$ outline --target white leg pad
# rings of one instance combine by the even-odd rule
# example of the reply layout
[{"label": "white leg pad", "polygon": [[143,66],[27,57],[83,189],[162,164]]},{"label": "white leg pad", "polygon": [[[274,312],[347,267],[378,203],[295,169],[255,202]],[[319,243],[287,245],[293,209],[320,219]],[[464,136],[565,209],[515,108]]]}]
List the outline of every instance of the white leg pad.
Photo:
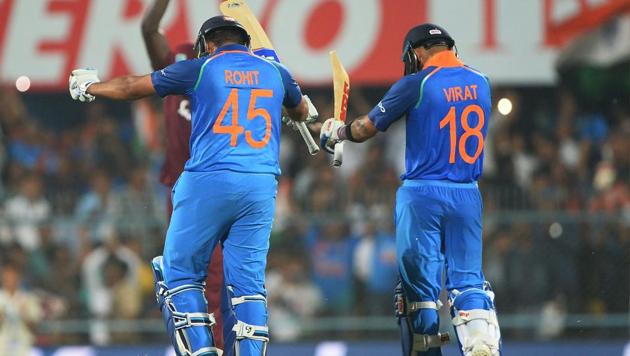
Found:
[{"label": "white leg pad", "polygon": [[465,356],[498,356],[500,345],[500,330],[495,310],[474,309],[472,310],[460,310],[456,312],[456,316],[452,319],[458,338],[462,346],[462,351]]}]

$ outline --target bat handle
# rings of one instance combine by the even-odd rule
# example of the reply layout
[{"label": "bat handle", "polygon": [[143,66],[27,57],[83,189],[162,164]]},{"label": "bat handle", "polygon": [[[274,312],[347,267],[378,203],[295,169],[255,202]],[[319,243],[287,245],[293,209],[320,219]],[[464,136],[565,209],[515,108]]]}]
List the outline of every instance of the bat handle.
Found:
[{"label": "bat handle", "polygon": [[310,154],[312,155],[316,155],[319,151],[320,150],[317,144],[314,140],[312,136],[305,123],[303,122],[298,121],[296,123],[299,131],[306,144]]},{"label": "bat handle", "polygon": [[333,159],[332,163],[333,167],[338,168],[342,165],[343,159],[343,148],[344,142],[340,142],[335,145]]}]

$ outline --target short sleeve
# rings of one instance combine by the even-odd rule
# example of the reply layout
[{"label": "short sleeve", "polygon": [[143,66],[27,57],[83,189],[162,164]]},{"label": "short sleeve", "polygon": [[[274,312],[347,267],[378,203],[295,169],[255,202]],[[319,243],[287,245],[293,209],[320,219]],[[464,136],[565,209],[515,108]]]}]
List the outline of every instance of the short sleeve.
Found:
[{"label": "short sleeve", "polygon": [[288,70],[285,66],[277,62],[271,62],[278,70],[282,79],[284,90],[285,88],[285,94],[283,102],[283,105],[288,108],[294,108],[299,105],[302,99],[302,94],[301,89]]},{"label": "short sleeve", "polygon": [[410,75],[402,78],[392,86],[382,99],[368,114],[369,119],[376,127],[380,131],[386,131],[389,126],[395,121],[402,117],[405,113],[409,111],[418,100],[420,91],[419,84],[419,79],[418,75]]},{"label": "short sleeve", "polygon": [[169,95],[190,95],[194,89],[197,80],[200,74],[201,67],[207,58],[205,59],[198,59],[182,61],[174,63],[160,70],[155,71],[151,75],[153,86],[158,95],[162,97]]}]

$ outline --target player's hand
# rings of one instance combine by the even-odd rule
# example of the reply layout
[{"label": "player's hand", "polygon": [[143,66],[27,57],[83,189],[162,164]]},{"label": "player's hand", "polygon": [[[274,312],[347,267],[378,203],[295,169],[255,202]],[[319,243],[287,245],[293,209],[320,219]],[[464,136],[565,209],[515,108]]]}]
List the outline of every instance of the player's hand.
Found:
[{"label": "player's hand", "polygon": [[334,118],[330,118],[323,123],[320,133],[320,146],[327,152],[334,155],[334,146],[338,143],[342,141],[339,137],[338,133],[339,129],[345,126],[345,123],[342,121]]},{"label": "player's hand", "polygon": [[[303,122],[308,125],[316,122],[319,116],[317,109],[315,108],[310,99],[307,95],[302,96],[306,102],[308,106],[308,116]],[[287,115],[283,113],[282,121],[288,126],[292,128],[297,131],[298,129],[296,122]]]},{"label": "player's hand", "polygon": [[100,82],[97,70],[88,68],[84,69],[77,69],[73,70],[69,78],[69,91],[72,99],[81,101],[82,102],[90,102],[95,100],[95,96],[87,93],[87,90],[90,85],[94,83]]}]

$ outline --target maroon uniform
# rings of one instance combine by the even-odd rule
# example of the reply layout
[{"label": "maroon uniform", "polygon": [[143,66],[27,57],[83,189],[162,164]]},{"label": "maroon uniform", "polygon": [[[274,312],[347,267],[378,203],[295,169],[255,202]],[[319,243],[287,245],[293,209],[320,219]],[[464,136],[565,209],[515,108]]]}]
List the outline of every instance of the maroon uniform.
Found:
[{"label": "maroon uniform", "polygon": [[[185,164],[190,156],[189,144],[191,129],[191,115],[189,98],[182,96],[168,96],[164,99],[163,106],[164,112],[166,141],[165,160],[161,170],[160,182],[170,188],[168,196],[168,217],[169,221],[173,209],[170,191],[184,169]],[[214,328],[213,336],[217,347],[223,348],[223,326],[220,309],[221,303],[220,299],[223,283],[223,258],[221,249],[218,245],[213,252],[206,282],[206,295],[209,311],[213,312],[217,323]],[[177,61],[194,58],[193,44],[181,44],[176,47],[176,53],[170,53],[161,66],[163,68]],[[153,68],[157,70],[162,68]]]},{"label": "maroon uniform", "polygon": [[173,186],[184,168],[184,166],[190,155],[189,145],[189,141],[191,130],[191,117],[189,100],[184,96],[167,96],[164,100],[164,110],[166,141],[166,145],[165,160],[161,170],[160,178],[160,182],[167,186]]}]

